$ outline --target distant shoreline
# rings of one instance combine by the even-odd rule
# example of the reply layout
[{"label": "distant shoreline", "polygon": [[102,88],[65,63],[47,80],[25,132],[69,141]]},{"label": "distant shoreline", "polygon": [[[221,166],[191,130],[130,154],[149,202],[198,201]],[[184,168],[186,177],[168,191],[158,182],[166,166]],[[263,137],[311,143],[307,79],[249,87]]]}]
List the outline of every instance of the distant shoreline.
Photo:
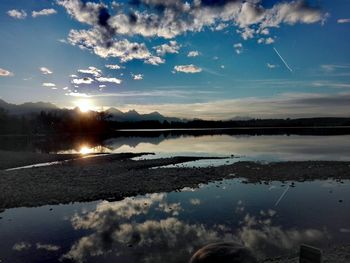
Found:
[{"label": "distant shoreline", "polygon": [[154,129],[136,129],[138,128],[132,129],[117,129],[114,131],[123,131],[121,132],[128,131],[187,131],[187,130],[191,131],[192,130],[197,131],[205,130],[203,131],[210,130],[245,130],[245,129],[250,130],[254,130],[275,129],[336,129],[340,128],[345,129],[350,129],[350,126],[304,126],[300,127],[296,126],[285,126],[287,127],[280,126],[272,127],[266,126],[262,126],[264,127],[236,127],[210,128],[212,127],[204,128],[190,128],[192,127],[186,128],[182,128]]},{"label": "distant shoreline", "polygon": [[132,129],[117,129],[107,130],[104,132],[86,132],[82,133],[78,132],[74,133],[56,132],[51,133],[29,134],[0,134],[0,138],[3,137],[30,137],[34,138],[36,137],[59,136],[103,136],[110,138],[114,136],[118,137],[118,135],[129,132],[136,133],[145,133],[149,134],[153,132],[156,133],[164,133],[169,132],[189,134],[194,133],[199,134],[197,133],[203,132],[203,134],[211,133],[218,134],[244,134],[248,135],[252,134],[257,135],[278,135],[285,134],[308,135],[350,135],[350,126],[285,126],[287,127],[279,126],[272,127],[266,126],[262,127],[224,127],[190,128],[148,128],[143,129],[138,128]]}]

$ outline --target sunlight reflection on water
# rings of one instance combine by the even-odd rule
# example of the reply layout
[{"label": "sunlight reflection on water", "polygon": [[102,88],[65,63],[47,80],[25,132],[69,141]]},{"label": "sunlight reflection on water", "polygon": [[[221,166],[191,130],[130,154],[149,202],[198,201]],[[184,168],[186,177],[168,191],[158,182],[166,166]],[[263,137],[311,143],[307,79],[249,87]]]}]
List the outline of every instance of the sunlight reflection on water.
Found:
[{"label": "sunlight reflection on water", "polygon": [[[244,157],[252,160],[281,161],[286,160],[290,161],[295,160],[350,160],[350,135],[334,136],[305,136],[293,135],[289,136],[281,135],[257,136],[241,136],[219,135],[206,135],[202,136],[174,136],[166,137],[162,136],[158,137],[118,137],[105,140],[101,145],[90,146],[88,152],[93,153],[101,152],[108,153],[135,152],[153,152],[157,154],[146,158],[170,157],[175,155],[198,156],[206,156],[229,157],[232,155],[236,157]],[[80,143],[78,148],[58,152],[61,153],[79,153],[81,150],[81,145],[88,145],[88,143]]]}]

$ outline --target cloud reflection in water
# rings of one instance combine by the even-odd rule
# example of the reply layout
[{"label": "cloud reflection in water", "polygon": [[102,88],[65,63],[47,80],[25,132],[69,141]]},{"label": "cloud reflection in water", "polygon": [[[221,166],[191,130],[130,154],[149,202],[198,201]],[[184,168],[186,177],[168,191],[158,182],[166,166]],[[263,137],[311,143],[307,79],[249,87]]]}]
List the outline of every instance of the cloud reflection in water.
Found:
[{"label": "cloud reflection in water", "polygon": [[[215,225],[209,226],[202,223],[192,223],[179,220],[180,213],[184,210],[180,203],[168,203],[166,194],[151,194],[143,197],[131,198],[126,198],[122,201],[109,203],[105,201],[98,204],[96,210],[83,215],[76,214],[72,219],[72,224],[75,229],[83,229],[92,231],[92,233],[79,239],[62,258],[80,262],[84,262],[91,257],[104,256],[122,257],[123,262],[186,262],[195,250],[209,243],[221,241],[231,241],[240,243],[251,249],[259,257],[264,257],[268,251],[289,251],[297,247],[300,243],[317,241],[325,237],[325,231],[314,229],[285,229],[281,226],[272,224],[277,212],[273,210],[261,211],[256,216],[245,212],[243,203],[239,202],[236,208],[236,217],[241,218],[238,228],[232,225]],[[154,216],[154,212],[162,214]]]}]

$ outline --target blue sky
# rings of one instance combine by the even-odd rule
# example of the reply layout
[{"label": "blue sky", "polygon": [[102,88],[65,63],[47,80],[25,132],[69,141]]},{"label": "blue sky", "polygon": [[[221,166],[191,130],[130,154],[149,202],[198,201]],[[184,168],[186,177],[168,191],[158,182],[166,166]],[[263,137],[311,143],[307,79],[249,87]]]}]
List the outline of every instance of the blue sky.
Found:
[{"label": "blue sky", "polygon": [[0,98],[12,103],[21,103],[29,101],[49,101],[61,107],[72,107],[83,104],[95,109],[105,109],[112,106],[122,110],[135,109],[141,112],[158,111],[166,115],[184,117],[197,117],[209,119],[224,119],[237,116],[272,117],[350,116],[350,53],[348,47],[350,36],[350,2],[341,0],[329,1],[284,1],[196,0],[192,1],[172,0],[167,1],[153,0],[124,1],[42,0],[1,0],[0,5]]}]

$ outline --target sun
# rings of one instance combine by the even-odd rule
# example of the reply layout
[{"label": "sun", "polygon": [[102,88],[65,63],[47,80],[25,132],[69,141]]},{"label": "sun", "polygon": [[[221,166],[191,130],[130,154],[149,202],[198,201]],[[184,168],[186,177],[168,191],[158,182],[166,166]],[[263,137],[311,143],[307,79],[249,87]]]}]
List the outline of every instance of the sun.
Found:
[{"label": "sun", "polygon": [[87,146],[84,146],[84,145],[80,147],[79,152],[80,154],[84,155],[88,154],[92,152],[92,149]]},{"label": "sun", "polygon": [[86,99],[82,99],[82,100],[75,101],[75,105],[78,107],[81,112],[85,113],[89,111],[93,110],[94,107],[91,101]]}]

